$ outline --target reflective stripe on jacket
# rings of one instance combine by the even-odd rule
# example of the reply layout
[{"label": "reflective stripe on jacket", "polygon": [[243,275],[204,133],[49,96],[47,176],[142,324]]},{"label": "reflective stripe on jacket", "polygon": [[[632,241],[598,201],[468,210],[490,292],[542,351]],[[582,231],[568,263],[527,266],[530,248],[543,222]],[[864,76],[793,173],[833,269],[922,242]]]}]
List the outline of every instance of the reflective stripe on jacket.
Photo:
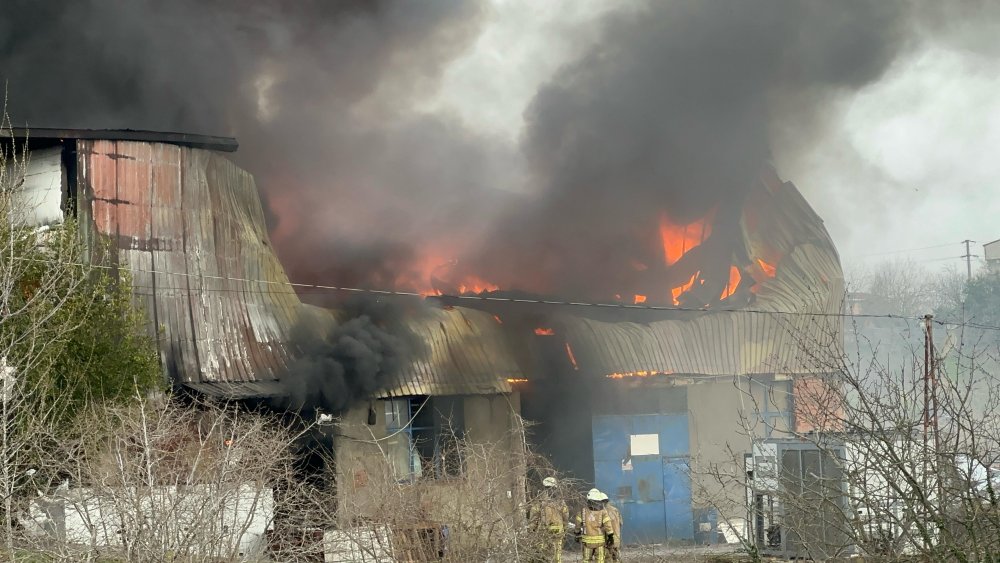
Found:
[{"label": "reflective stripe on jacket", "polygon": [[603,509],[597,510],[592,510],[588,508],[584,508],[580,516],[577,517],[577,523],[580,527],[581,535],[581,539],[585,544],[596,545],[604,544],[605,540],[605,536],[613,533],[611,521],[607,511]]}]

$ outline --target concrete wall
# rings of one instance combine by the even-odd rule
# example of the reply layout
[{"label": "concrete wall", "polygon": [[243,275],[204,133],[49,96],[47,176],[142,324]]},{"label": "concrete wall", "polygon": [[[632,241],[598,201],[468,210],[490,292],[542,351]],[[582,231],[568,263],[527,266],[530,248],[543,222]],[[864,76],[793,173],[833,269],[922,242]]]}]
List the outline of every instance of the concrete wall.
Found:
[{"label": "concrete wall", "polygon": [[[395,475],[387,458],[387,444],[396,437],[389,436],[386,430],[385,403],[379,400],[350,409],[340,420],[334,444],[335,450],[339,525],[345,528],[361,521],[383,522],[402,527],[421,522],[449,525],[453,541],[463,541],[460,536],[476,525],[474,521],[483,517],[480,513],[489,512],[502,519],[523,518],[525,465],[522,446],[519,397],[516,393],[508,395],[483,395],[439,398],[442,404],[450,404],[452,413],[461,412],[461,421],[451,420],[455,426],[464,430],[465,440],[463,450],[464,470],[461,475],[437,478],[429,476],[410,482]],[[375,425],[367,425],[370,405],[375,407]]]},{"label": "concrete wall", "polygon": [[[733,475],[740,484],[743,480],[743,454],[752,450],[751,436],[760,439],[770,435],[776,437],[785,436],[788,429],[788,415],[793,407],[788,393],[790,386],[786,379],[769,377],[755,377],[753,383],[747,378],[715,378],[693,382],[687,386],[690,442],[691,446],[691,477],[694,509],[713,508],[721,512],[720,518],[745,518],[745,490],[736,483],[723,489],[714,474],[720,472]],[[764,421],[765,416],[770,421],[770,429]]]}]

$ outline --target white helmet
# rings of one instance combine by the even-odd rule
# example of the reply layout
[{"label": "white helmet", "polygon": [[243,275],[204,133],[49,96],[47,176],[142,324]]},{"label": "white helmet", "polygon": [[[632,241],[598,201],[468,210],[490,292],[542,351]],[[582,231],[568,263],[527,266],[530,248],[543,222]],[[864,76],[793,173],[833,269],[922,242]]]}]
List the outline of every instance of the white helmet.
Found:
[{"label": "white helmet", "polygon": [[607,494],[602,492],[600,494],[601,498],[598,500],[605,501],[609,501],[609,498]]},{"label": "white helmet", "polygon": [[587,493],[586,500],[591,501],[598,501],[602,500],[601,495],[603,494],[598,489],[593,488]]},{"label": "white helmet", "polygon": [[556,487],[557,483],[556,479],[555,478],[550,476],[543,479],[542,484],[544,487],[549,488]]}]

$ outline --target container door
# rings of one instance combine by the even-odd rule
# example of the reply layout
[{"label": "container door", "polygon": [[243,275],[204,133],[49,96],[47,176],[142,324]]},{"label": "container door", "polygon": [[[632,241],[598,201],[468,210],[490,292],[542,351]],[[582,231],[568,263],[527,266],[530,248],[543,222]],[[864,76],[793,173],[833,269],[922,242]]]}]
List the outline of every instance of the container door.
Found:
[{"label": "container door", "polygon": [[659,543],[669,540],[692,540],[694,528],[691,506],[691,489],[688,468],[689,440],[687,414],[671,415],[646,415],[596,416],[593,420],[593,434],[596,486],[608,494],[623,515],[623,541],[628,544]]}]

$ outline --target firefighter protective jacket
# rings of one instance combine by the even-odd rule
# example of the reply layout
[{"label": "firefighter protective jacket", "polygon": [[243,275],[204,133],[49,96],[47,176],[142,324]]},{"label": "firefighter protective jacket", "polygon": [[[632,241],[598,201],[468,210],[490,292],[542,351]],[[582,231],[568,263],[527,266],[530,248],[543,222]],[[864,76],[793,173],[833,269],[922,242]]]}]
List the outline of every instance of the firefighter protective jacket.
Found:
[{"label": "firefighter protective jacket", "polygon": [[546,529],[553,532],[562,533],[566,522],[570,516],[565,501],[554,499],[540,499],[538,503],[532,506],[529,516],[532,522],[536,522],[540,529]]},{"label": "firefighter protective jacket", "polygon": [[604,509],[592,510],[586,506],[582,511],[581,515],[577,517],[577,523],[580,528],[581,534],[581,541],[587,545],[603,545],[605,542],[605,537],[614,533],[608,511]]},{"label": "firefighter protective jacket", "polygon": [[619,510],[608,502],[605,508],[609,515],[613,532],[617,541],[621,541],[621,536],[622,518]]}]

